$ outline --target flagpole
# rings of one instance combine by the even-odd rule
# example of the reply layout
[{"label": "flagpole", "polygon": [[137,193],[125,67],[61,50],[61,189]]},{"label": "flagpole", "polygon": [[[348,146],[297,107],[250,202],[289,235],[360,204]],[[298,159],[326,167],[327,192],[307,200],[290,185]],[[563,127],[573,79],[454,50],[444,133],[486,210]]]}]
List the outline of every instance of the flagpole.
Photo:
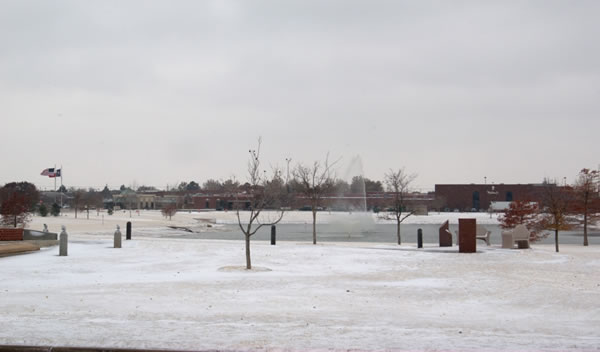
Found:
[{"label": "flagpole", "polygon": [[61,192],[61,197],[60,199],[61,203],[60,205],[62,210],[63,204],[63,172],[63,167],[61,163],[60,175],[61,181],[61,188],[60,186]]},{"label": "flagpole", "polygon": [[[52,177],[54,178],[54,201],[56,204],[56,177]],[[56,165],[55,163],[53,171],[56,172]]]}]

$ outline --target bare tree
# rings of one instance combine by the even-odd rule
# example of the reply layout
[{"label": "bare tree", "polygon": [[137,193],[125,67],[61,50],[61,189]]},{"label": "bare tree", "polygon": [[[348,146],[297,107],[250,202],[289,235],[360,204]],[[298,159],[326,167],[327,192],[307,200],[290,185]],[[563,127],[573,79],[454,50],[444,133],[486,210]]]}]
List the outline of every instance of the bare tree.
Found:
[{"label": "bare tree", "polygon": [[597,171],[584,168],[580,172],[574,187],[576,195],[575,211],[579,214],[583,214],[583,226],[584,234],[583,245],[588,247],[588,223],[597,221],[597,213],[600,209],[600,200],[597,192],[600,182],[600,173]]},{"label": "bare tree", "polygon": [[410,191],[410,186],[416,177],[416,174],[408,174],[405,170],[405,168],[401,168],[396,171],[391,169],[385,174],[384,179],[385,184],[387,185],[388,191],[393,192],[393,207],[392,205],[393,212],[397,221],[397,243],[401,245],[401,223],[407,218],[413,214],[413,211],[405,211],[406,205],[406,197]]},{"label": "bare tree", "polygon": [[559,231],[564,230],[568,230],[572,227],[573,219],[569,216],[569,212],[572,208],[573,202],[573,192],[571,188],[567,186],[561,187],[546,181],[542,187],[542,212],[538,226],[542,229],[554,231],[555,235],[555,248],[556,252],[559,252]]},{"label": "bare tree", "polygon": [[[279,188],[273,186],[280,183],[281,173],[276,168],[273,172],[272,178],[267,177],[267,172],[261,169],[260,151],[262,139],[258,138],[257,149],[253,150],[249,150],[248,173],[248,183],[249,187],[245,196],[245,201],[249,202],[247,223],[242,222],[240,209],[241,203],[238,198],[239,193],[236,193],[236,214],[239,226],[244,235],[245,239],[246,269],[248,270],[252,269],[250,247],[250,239],[258,230],[264,226],[271,226],[277,224],[282,218],[284,214],[284,209],[279,202],[280,196],[278,193]],[[276,215],[270,218],[261,216],[262,211],[267,208],[271,208],[276,210]]]},{"label": "bare tree", "polygon": [[313,222],[312,224],[313,232],[313,244],[317,244],[316,225],[316,215],[322,199],[324,195],[332,192],[335,188],[335,176],[333,175],[332,168],[340,159],[330,164],[329,161],[329,154],[327,154],[324,162],[315,161],[311,167],[298,164],[294,170],[293,175],[296,180],[299,193],[303,194],[310,202]]},{"label": "bare tree", "polygon": [[83,189],[72,189],[71,191],[73,195],[73,202],[75,213],[75,218],[77,218],[78,211],[81,203],[85,195],[85,190]]},{"label": "bare tree", "polygon": [[169,218],[169,220],[171,220],[172,216],[176,214],[177,210],[177,206],[176,203],[169,203],[162,207],[161,211],[162,215]]},{"label": "bare tree", "polygon": [[84,205],[87,212],[87,219],[89,219],[89,211],[92,207],[97,209],[97,214],[99,213],[99,209],[103,206],[103,198],[101,193],[96,191],[92,188],[89,188],[87,192],[84,194],[83,199]]}]

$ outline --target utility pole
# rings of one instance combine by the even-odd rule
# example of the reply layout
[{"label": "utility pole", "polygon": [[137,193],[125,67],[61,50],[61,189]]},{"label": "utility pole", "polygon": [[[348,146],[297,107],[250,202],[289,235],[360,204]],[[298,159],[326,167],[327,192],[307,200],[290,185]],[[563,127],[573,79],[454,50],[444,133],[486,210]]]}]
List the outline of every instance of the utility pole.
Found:
[{"label": "utility pole", "polygon": [[292,158],[286,158],[287,165],[287,169],[286,186],[287,191],[289,194],[289,165],[292,160]]}]

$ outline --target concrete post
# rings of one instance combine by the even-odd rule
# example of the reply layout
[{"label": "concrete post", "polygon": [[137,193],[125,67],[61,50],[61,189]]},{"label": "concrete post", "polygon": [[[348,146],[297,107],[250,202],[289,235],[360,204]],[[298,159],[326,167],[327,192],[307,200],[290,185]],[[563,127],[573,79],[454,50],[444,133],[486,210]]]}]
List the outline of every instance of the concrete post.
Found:
[{"label": "concrete post", "polygon": [[272,225],[271,228],[271,245],[276,245],[276,225]]},{"label": "concrete post", "polygon": [[114,234],[114,248],[121,248],[122,236],[122,235],[120,231],[120,227],[121,226],[117,225],[117,228]]},{"label": "concrete post", "polygon": [[68,254],[68,235],[66,231],[66,228],[63,224],[61,227],[62,230],[59,237],[59,256],[67,256]]},{"label": "concrete post", "polygon": [[421,228],[419,228],[418,231],[418,248],[423,248],[423,232]]},{"label": "concrete post", "polygon": [[130,221],[128,221],[126,225],[126,240],[131,240],[132,229],[132,225]]}]

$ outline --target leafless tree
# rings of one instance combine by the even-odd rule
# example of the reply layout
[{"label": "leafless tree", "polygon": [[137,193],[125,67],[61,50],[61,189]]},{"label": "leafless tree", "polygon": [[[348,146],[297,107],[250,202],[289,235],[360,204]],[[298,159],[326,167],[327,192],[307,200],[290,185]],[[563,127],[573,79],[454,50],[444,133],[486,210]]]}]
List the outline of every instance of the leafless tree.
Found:
[{"label": "leafless tree", "polygon": [[161,211],[162,215],[169,218],[169,220],[171,220],[172,216],[176,214],[177,210],[177,206],[176,203],[169,203],[162,207]]},{"label": "leafless tree", "polygon": [[407,218],[413,214],[413,211],[405,211],[406,205],[406,197],[410,191],[410,187],[416,176],[416,174],[408,174],[405,170],[405,168],[401,168],[396,171],[392,169],[384,175],[384,181],[388,189],[388,191],[393,192],[393,207],[392,205],[393,212],[397,221],[397,243],[401,245],[401,223]]},{"label": "leafless tree", "polygon": [[78,211],[82,201],[85,195],[85,190],[83,189],[72,189],[71,191],[73,195],[73,202],[75,213],[75,218],[77,218]]},{"label": "leafless tree", "polygon": [[[245,237],[246,270],[252,270],[250,246],[250,239],[258,230],[264,226],[271,226],[276,224],[283,218],[284,212],[284,207],[279,203],[280,195],[279,193],[280,187],[273,186],[280,183],[281,174],[278,169],[273,170],[273,175],[267,178],[267,172],[261,168],[261,162],[260,157],[262,139],[258,138],[257,149],[253,150],[249,150],[248,173],[248,188],[244,197],[245,202],[249,202],[247,222],[242,222],[241,203],[236,192],[236,200],[235,205],[238,224]],[[272,208],[277,212],[271,217],[260,216],[265,208]]]},{"label": "leafless tree", "polygon": [[541,191],[542,205],[541,209],[542,211],[538,226],[541,229],[554,231],[555,235],[555,250],[559,253],[559,231],[564,230],[568,230],[572,228],[573,220],[568,213],[572,210],[573,204],[573,189],[567,186],[561,187],[553,183],[545,181]]},{"label": "leafless tree", "polygon": [[92,188],[89,188],[87,192],[84,194],[83,199],[84,204],[87,212],[87,217],[89,220],[89,210],[92,208],[96,208],[98,213],[100,209],[103,205],[103,198],[101,193],[96,191]]},{"label": "leafless tree", "polygon": [[582,169],[575,183],[575,193],[576,197],[575,208],[575,213],[583,215],[583,245],[588,246],[588,223],[594,223],[598,218],[597,212],[600,211],[600,200],[598,196],[598,188],[600,184],[600,172],[588,169]]},{"label": "leafless tree", "polygon": [[298,164],[293,171],[293,173],[299,193],[303,194],[309,201],[311,207],[313,223],[312,222],[313,234],[313,244],[317,244],[316,221],[317,210],[321,204],[323,196],[334,191],[335,187],[335,176],[333,173],[333,166],[341,159],[329,164],[329,154],[327,154],[324,162],[316,161],[310,167]]}]

